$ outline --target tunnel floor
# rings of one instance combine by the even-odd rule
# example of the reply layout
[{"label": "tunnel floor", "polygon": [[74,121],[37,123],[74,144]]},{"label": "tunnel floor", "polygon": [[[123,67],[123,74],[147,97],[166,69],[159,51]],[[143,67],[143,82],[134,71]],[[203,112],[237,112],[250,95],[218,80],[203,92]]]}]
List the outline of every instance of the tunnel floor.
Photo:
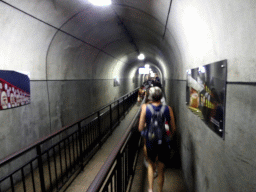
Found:
[{"label": "tunnel floor", "polygon": [[135,105],[128,112],[110,136],[99,150],[92,158],[89,162],[84,168],[84,169],[73,181],[69,186],[69,187],[65,189],[65,192],[77,192],[86,191],[98,173],[110,154],[114,148],[114,147],[119,141],[126,130],[125,130],[129,125],[132,120],[139,109],[139,106]]},{"label": "tunnel floor", "polygon": [[[118,143],[120,138],[124,134],[125,130],[129,125],[136,113],[139,109],[139,106],[135,105],[126,115],[124,119],[120,123],[119,125],[112,134],[103,145],[100,150],[96,153],[90,161],[85,167],[84,169],[73,181],[64,191],[67,192],[79,192],[87,190],[99,171],[117,143]],[[180,168],[167,168],[165,174],[165,181],[164,188],[163,192],[175,191],[176,192],[181,192],[185,191],[185,186],[181,170]],[[143,162],[144,159],[142,150],[140,150],[136,169],[135,174],[131,188],[131,192],[146,192],[148,188],[147,179],[147,172]],[[155,188],[157,183],[157,177],[155,180]]]},{"label": "tunnel floor", "polygon": [[[163,192],[186,192],[185,182],[184,181],[181,169],[179,166],[174,165],[172,168],[168,167],[165,171],[165,180],[163,188]],[[136,169],[131,188],[130,192],[148,192],[148,191],[147,169],[144,163],[144,156],[142,148],[141,148],[138,159]],[[157,192],[157,181],[158,177],[157,176],[154,180],[154,187],[153,192]]]}]

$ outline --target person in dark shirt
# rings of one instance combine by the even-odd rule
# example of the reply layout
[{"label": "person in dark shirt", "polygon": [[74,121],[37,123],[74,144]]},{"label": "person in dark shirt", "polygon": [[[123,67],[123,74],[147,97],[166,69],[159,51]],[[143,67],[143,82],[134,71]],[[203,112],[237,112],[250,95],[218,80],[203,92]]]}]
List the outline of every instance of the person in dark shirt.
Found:
[{"label": "person in dark shirt", "polygon": [[[163,142],[159,144],[159,143],[152,142],[146,138],[146,141],[147,157],[149,165],[148,166],[148,170],[149,192],[152,192],[153,190],[154,170],[155,172],[156,166],[154,165],[157,165],[158,173],[158,183],[159,191],[162,192],[164,181],[164,169],[166,162],[168,159],[168,155],[169,147],[167,142],[163,140]],[[155,111],[159,111],[162,107],[161,101],[162,97],[162,92],[161,88],[157,87],[151,87],[149,90],[149,98],[151,101],[151,103],[142,105],[140,117],[139,126],[138,128],[140,132],[147,130],[149,127],[152,113],[148,107],[148,105],[152,105]],[[173,112],[172,108],[169,106],[164,106],[165,108],[163,114],[171,130],[172,136],[176,129]],[[146,122],[146,126],[145,128],[145,124]]]}]

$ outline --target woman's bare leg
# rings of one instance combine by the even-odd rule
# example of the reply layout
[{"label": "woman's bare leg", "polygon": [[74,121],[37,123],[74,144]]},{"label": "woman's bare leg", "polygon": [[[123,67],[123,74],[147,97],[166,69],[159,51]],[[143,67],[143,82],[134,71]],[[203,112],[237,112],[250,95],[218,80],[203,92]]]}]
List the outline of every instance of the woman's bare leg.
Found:
[{"label": "woman's bare leg", "polygon": [[148,176],[149,190],[151,189],[152,191],[153,189],[154,175],[155,165],[154,161],[153,163],[149,158],[148,160],[148,164],[149,162],[148,167]]},{"label": "woman's bare leg", "polygon": [[158,182],[159,192],[162,192],[163,188],[164,180],[164,171],[165,165],[161,162],[158,161]]}]

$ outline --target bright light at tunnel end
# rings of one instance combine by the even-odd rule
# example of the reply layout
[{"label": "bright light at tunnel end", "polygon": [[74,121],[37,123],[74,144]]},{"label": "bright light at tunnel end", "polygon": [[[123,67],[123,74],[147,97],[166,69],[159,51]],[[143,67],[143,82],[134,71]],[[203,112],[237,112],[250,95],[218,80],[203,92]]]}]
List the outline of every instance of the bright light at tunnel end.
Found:
[{"label": "bright light at tunnel end", "polygon": [[111,0],[90,0],[88,1],[94,5],[98,6],[102,6],[111,5]]}]

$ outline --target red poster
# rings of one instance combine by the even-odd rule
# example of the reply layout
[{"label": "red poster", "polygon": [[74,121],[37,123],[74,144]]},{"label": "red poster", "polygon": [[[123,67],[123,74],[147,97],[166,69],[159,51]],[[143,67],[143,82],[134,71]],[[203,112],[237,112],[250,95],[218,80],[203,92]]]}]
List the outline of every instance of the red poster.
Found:
[{"label": "red poster", "polygon": [[30,83],[29,78],[27,75],[13,71],[6,71],[0,70],[0,94],[1,98],[0,103],[0,110],[8,109],[25,105],[30,103]]}]

